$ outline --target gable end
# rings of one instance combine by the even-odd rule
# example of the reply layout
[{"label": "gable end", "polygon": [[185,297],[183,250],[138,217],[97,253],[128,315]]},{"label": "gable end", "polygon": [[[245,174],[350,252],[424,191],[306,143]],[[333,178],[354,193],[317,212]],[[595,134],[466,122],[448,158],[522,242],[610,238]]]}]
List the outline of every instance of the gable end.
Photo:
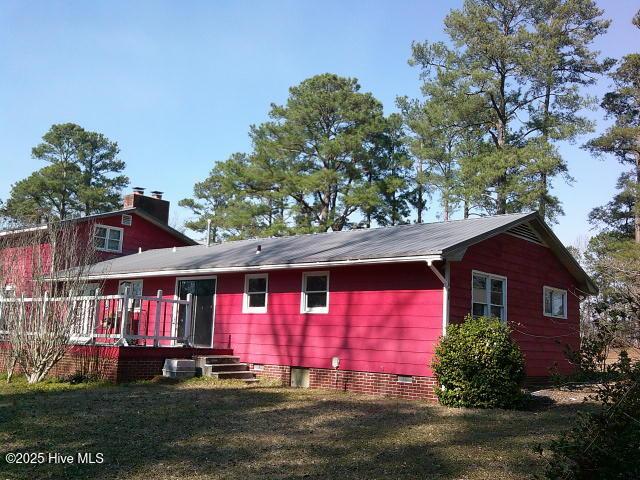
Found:
[{"label": "gable end", "polygon": [[509,234],[543,246],[548,246],[531,226],[529,223],[523,223],[513,227],[505,232]]}]

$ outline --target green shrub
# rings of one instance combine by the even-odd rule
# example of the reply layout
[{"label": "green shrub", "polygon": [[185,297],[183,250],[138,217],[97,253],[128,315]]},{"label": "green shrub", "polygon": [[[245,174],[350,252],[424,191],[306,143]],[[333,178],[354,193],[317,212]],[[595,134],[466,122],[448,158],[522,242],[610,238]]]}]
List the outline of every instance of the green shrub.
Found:
[{"label": "green shrub", "polygon": [[459,407],[495,408],[516,408],[522,404],[521,384],[524,379],[524,359],[520,350],[510,336],[510,329],[497,319],[467,316],[464,323],[448,327],[446,336],[442,338],[436,349],[433,365],[434,373],[440,386],[436,391],[438,398],[443,405]]},{"label": "green shrub", "polygon": [[600,386],[595,399],[603,402],[599,412],[580,414],[571,430],[564,434],[550,446],[551,456],[545,474],[548,479],[578,480],[597,479],[615,479],[622,480],[640,479],[640,362],[632,364],[625,352],[620,357],[617,363],[607,367],[613,377],[618,377],[617,381],[605,383]]}]

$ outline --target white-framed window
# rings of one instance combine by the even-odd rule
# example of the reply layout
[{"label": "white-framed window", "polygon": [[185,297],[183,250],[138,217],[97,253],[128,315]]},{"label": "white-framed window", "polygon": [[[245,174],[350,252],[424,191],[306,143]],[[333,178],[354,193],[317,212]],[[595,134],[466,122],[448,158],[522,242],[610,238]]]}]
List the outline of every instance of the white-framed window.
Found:
[{"label": "white-framed window", "polygon": [[[135,296],[140,297],[143,293],[143,280],[123,280],[119,282],[118,289],[118,294],[123,295],[125,291],[127,287],[129,296]],[[135,310],[139,310],[141,306],[141,299],[129,299],[129,308],[133,308]]]},{"label": "white-framed window", "polygon": [[498,318],[504,321],[507,319],[507,278],[502,276],[475,271],[472,271],[472,314],[474,317],[487,316]]},{"label": "white-framed window", "polygon": [[102,251],[119,253],[122,251],[123,229],[119,227],[108,226],[104,225],[95,225],[94,230],[94,245],[96,249]]},{"label": "white-framed window", "polygon": [[100,290],[100,284],[98,283],[88,283],[84,285],[83,285],[79,292],[78,291],[79,296],[95,296],[96,294],[96,290]]},{"label": "white-framed window", "polygon": [[243,304],[243,313],[267,313],[268,291],[268,274],[245,274],[245,280]]},{"label": "white-framed window", "polygon": [[547,286],[543,286],[543,312],[545,316],[566,319],[567,317],[567,291],[565,290]]},{"label": "white-framed window", "polygon": [[307,272],[303,273],[302,284],[301,309],[301,313],[328,313],[329,305],[329,272]]},{"label": "white-framed window", "polygon": [[16,294],[16,290],[15,285],[11,284],[7,284],[1,289],[0,290],[0,298],[15,298]]}]

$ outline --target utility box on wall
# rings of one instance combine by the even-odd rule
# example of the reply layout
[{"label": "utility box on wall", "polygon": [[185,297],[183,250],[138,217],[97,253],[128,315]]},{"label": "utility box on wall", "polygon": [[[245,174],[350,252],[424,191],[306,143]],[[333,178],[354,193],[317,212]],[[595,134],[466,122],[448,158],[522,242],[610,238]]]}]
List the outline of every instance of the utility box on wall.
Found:
[{"label": "utility box on wall", "polygon": [[310,373],[308,368],[303,368],[291,367],[290,383],[291,387],[300,388],[309,388],[310,384]]}]

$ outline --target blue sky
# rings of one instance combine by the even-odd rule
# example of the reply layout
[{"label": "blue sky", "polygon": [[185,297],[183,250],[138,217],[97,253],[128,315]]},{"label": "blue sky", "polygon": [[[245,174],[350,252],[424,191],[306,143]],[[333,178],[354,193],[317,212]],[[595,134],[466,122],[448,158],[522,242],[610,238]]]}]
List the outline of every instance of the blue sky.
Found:
[{"label": "blue sky", "polygon": [[[363,90],[372,92],[385,106],[386,113],[394,112],[396,95],[416,96],[419,92],[418,71],[407,64],[412,40],[444,40],[441,21],[450,9],[460,5],[460,1],[194,1],[190,2],[44,1],[1,0],[0,5],[0,198],[7,198],[11,185],[44,165],[30,158],[30,150],[53,123],[74,122],[118,141],[132,185],[161,190],[172,203],[172,224],[181,224],[189,214],[176,206],[178,200],[190,195],[193,183],[205,177],[215,161],[226,159],[232,152],[249,150],[248,126],[265,120],[271,102],[283,103],[289,87],[316,73],[330,72],[359,78]],[[622,169],[612,158],[601,162],[579,148],[579,144],[560,147],[576,180],[572,187],[558,182],[555,191],[564,203],[565,215],[554,228],[566,244],[590,232],[585,218],[592,207],[608,202],[614,191],[615,180]],[[607,35],[599,39],[596,46],[604,55],[618,58],[640,46],[640,32],[629,23],[638,6],[637,0],[610,0],[599,2],[613,22]],[[611,82],[604,78],[589,94],[602,96]],[[599,121],[598,130],[606,126],[600,110],[588,114]]]}]

